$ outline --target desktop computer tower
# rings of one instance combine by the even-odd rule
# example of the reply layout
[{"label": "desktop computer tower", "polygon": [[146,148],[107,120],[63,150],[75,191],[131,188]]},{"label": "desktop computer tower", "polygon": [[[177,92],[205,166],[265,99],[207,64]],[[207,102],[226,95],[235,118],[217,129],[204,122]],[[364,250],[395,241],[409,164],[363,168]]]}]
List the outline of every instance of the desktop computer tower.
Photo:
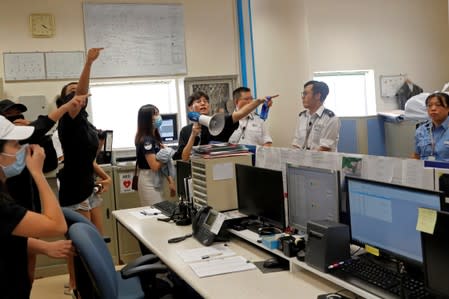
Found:
[{"label": "desktop computer tower", "polygon": [[349,226],[328,220],[324,220],[314,221],[312,220],[307,223],[307,233],[308,237],[305,252],[305,261],[308,265],[317,269],[323,272],[328,272],[328,267],[335,263],[348,260],[350,257],[350,241]]},{"label": "desktop computer tower", "polygon": [[237,194],[235,176],[235,164],[251,165],[251,154],[237,156],[210,158],[209,159],[193,157],[191,160],[193,199],[194,206],[198,207],[206,205],[210,206],[217,211],[224,211],[238,209]]}]

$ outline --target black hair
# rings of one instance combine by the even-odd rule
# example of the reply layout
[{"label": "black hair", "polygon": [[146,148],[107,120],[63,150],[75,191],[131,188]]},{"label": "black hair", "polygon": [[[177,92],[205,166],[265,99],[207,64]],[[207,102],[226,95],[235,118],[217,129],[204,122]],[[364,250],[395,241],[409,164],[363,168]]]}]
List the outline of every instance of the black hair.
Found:
[{"label": "black hair", "polygon": [[234,101],[238,100],[241,96],[241,93],[246,92],[251,92],[251,89],[250,89],[246,87],[240,87],[236,89],[233,92],[233,99]]},{"label": "black hair", "polygon": [[310,81],[309,81],[304,84],[304,88],[305,88],[310,85],[312,85],[312,90],[313,94],[315,94],[319,93],[320,95],[320,101],[323,102],[324,102],[326,98],[329,93],[329,89],[328,85],[325,82],[312,80]]},{"label": "black hair", "polygon": [[137,127],[137,131],[135,137],[135,143],[136,145],[142,141],[144,136],[150,136],[157,140],[160,143],[162,143],[162,140],[160,136],[159,130],[154,130],[153,119],[153,115],[160,113],[157,107],[151,104],[148,104],[141,107],[138,112]]},{"label": "black hair", "polygon": [[0,152],[3,152],[4,148],[5,145],[8,140],[0,140]]},{"label": "black hair", "polygon": [[425,101],[425,105],[427,106],[429,101],[433,98],[435,98],[438,100],[439,104],[446,108],[449,108],[449,95],[445,93],[441,92],[438,92],[431,94],[427,97]]},{"label": "black hair", "polygon": [[56,100],[56,104],[57,108],[58,108],[65,104],[65,97],[67,96],[66,91],[67,93],[67,89],[70,85],[77,84],[79,83],[77,82],[71,82],[67,84],[62,87],[60,94]]},{"label": "black hair", "polygon": [[205,92],[201,91],[197,91],[188,97],[188,107],[192,106],[193,102],[200,99],[202,97],[204,97],[209,103],[209,97]]}]

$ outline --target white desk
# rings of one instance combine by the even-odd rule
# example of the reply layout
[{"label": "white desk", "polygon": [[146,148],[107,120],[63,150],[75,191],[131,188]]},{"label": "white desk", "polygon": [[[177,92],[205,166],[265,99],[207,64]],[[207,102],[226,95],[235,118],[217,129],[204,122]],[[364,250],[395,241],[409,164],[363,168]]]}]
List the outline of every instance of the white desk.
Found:
[{"label": "white desk", "polygon": [[[297,266],[295,271],[285,271],[263,274],[259,269],[203,278],[197,277],[188,264],[184,263],[178,255],[176,250],[202,247],[202,245],[193,238],[189,238],[179,243],[168,244],[167,240],[171,238],[181,236],[191,232],[191,226],[182,227],[156,220],[156,216],[145,219],[140,219],[134,216],[129,212],[143,210],[140,208],[113,211],[113,216],[138,239],[163,261],[166,265],[174,271],[201,295],[206,298],[224,298],[228,299],[247,298],[297,298],[314,299],[320,294],[335,292],[341,288],[333,283]],[[262,261],[269,257],[266,251],[258,248],[238,238],[234,238],[228,244],[230,248],[243,257],[250,261]]]}]

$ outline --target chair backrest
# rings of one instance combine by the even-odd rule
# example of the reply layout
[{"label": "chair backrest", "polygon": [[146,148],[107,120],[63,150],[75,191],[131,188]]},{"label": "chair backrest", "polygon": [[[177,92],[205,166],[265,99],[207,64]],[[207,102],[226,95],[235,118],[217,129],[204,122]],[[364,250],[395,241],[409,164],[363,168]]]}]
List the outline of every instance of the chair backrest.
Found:
[{"label": "chair backrest", "polygon": [[79,213],[71,209],[66,207],[62,207],[62,210],[68,227],[70,227],[72,224],[80,222],[80,223],[84,223],[92,225],[94,224],[91,222],[85,217]]},{"label": "chair backrest", "polygon": [[113,261],[109,251],[102,237],[93,225],[80,222],[71,225],[68,234],[79,256],[83,262],[96,289],[100,298],[104,298],[113,299],[118,297],[118,278],[115,270]]}]

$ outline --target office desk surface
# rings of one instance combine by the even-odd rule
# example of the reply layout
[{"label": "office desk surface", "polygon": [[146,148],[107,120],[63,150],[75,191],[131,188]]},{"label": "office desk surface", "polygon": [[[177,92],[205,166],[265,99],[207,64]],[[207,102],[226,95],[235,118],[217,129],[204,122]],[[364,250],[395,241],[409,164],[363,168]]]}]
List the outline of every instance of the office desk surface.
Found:
[{"label": "office desk surface", "polygon": [[[181,236],[191,232],[191,226],[177,226],[172,223],[157,221],[157,217],[151,216],[145,219],[140,219],[134,216],[129,212],[143,210],[140,208],[112,211],[117,220],[164,262],[168,266],[182,278],[200,294],[206,298],[275,298],[280,295],[286,298],[315,298],[320,294],[329,293],[337,291],[341,288],[308,271],[300,271],[294,272],[284,271],[264,274],[258,269],[203,278],[199,278],[191,269],[187,263],[183,262],[176,252],[178,250],[203,247],[194,238],[189,238],[179,243],[168,244],[167,240],[171,238]],[[227,244],[231,249],[251,262],[262,261],[270,257],[266,252],[238,238],[234,238]]]}]

